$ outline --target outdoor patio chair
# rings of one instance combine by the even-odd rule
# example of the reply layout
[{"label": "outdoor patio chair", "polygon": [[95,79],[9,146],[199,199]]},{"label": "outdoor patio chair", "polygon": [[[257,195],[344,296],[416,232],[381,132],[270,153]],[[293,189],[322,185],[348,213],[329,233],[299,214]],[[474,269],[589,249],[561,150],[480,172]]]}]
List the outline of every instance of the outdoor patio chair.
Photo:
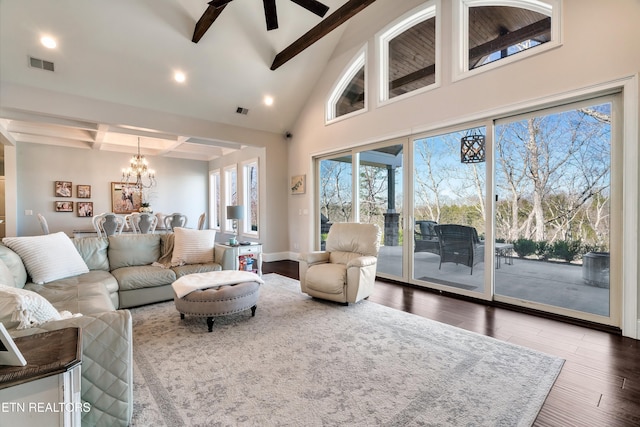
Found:
[{"label": "outdoor patio chair", "polygon": [[471,267],[471,275],[473,272],[473,266],[484,260],[484,245],[478,238],[477,230],[473,227],[454,224],[435,225],[434,227],[439,243],[440,260],[439,269],[441,269],[442,263],[449,262],[465,265]]},{"label": "outdoor patio chair", "polygon": [[440,254],[439,246],[439,242],[434,228],[437,224],[437,222],[429,220],[416,220],[415,222],[416,226],[414,234],[414,243],[415,245],[414,252],[430,252],[436,254]]}]

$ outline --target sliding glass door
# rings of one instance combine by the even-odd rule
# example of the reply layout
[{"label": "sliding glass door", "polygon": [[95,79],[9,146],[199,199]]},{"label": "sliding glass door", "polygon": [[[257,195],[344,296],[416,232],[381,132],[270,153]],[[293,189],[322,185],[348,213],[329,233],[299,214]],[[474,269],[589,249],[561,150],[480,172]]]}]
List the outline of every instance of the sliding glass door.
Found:
[{"label": "sliding glass door", "polygon": [[358,153],[358,158],[359,218],[360,222],[373,223],[377,224],[382,231],[381,248],[379,253],[377,275],[384,277],[402,279],[404,275],[404,265],[403,244],[405,239],[403,211],[404,144],[386,145]]},{"label": "sliding glass door", "polygon": [[534,306],[540,304],[582,313],[606,317],[610,316],[610,271],[612,209],[612,103],[608,98],[534,113],[498,121],[496,127],[495,234],[498,242],[504,242],[505,250],[501,257],[513,262],[497,270],[495,276],[495,292],[497,297],[504,297],[519,304]]},{"label": "sliding glass door", "polygon": [[489,300],[494,300],[605,324],[619,325],[621,239],[616,239],[616,224],[621,224],[622,197],[619,153],[622,139],[616,136],[616,105],[621,101],[612,95],[531,112],[455,128],[367,146],[318,159],[319,248],[324,249],[324,238],[332,223],[347,221],[375,223],[383,230],[377,272],[379,277]]},{"label": "sliding glass door", "polygon": [[333,222],[347,222],[353,220],[353,185],[352,158],[351,154],[341,154],[322,159],[317,162],[319,174],[318,184],[320,216],[318,235],[319,237],[320,249],[324,251],[326,237]]},{"label": "sliding glass door", "polygon": [[[425,282],[465,293],[485,294],[485,253],[488,249],[485,244],[486,231],[485,222],[486,128],[480,127],[420,138],[413,140],[413,216],[414,220],[413,253],[413,279],[419,282]],[[467,139],[469,149],[477,150],[474,158],[470,152],[464,151]]]}]

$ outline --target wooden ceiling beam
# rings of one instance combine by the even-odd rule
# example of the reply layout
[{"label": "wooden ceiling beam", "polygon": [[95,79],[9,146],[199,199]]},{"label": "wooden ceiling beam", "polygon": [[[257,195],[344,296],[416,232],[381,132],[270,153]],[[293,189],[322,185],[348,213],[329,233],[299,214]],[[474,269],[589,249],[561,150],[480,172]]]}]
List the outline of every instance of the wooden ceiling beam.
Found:
[{"label": "wooden ceiling beam", "polygon": [[276,55],[270,69],[275,70],[290,60],[310,46],[357,14],[368,6],[377,0],[350,0],[342,6],[282,51]]},{"label": "wooden ceiling beam", "polygon": [[505,49],[518,43],[524,40],[529,40],[549,32],[551,27],[551,18],[548,17],[541,20],[499,37],[477,46],[469,50],[469,62],[473,62],[473,60],[478,59],[495,52]]},{"label": "wooden ceiling beam", "polygon": [[228,2],[219,7],[212,6],[211,1],[206,10],[196,24],[192,38],[192,42],[197,43],[204,35],[214,22],[219,16],[222,12],[228,3]]},{"label": "wooden ceiling beam", "polygon": [[389,89],[396,89],[423,78],[435,73],[435,64],[434,64],[413,72],[409,74],[394,80],[390,82]]}]

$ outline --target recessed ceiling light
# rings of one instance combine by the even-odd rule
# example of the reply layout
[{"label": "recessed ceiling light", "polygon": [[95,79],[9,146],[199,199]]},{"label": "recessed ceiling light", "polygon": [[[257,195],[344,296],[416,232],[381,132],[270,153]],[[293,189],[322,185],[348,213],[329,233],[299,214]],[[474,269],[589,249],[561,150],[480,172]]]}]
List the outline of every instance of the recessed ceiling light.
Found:
[{"label": "recessed ceiling light", "polygon": [[176,82],[182,83],[186,81],[186,75],[182,72],[178,71],[174,73],[174,78]]},{"label": "recessed ceiling light", "polygon": [[266,96],[265,95],[264,100],[265,105],[269,106],[273,105],[274,101],[274,99],[270,96]]},{"label": "recessed ceiling light", "polygon": [[57,44],[56,40],[49,36],[42,36],[40,40],[43,46],[44,46],[50,49],[56,48]]}]

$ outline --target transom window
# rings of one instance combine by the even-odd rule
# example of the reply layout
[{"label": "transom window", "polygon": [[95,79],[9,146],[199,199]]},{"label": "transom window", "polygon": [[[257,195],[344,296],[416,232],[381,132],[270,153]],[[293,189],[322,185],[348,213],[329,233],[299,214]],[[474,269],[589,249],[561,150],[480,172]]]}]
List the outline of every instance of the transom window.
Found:
[{"label": "transom window", "polygon": [[366,111],[366,82],[365,78],[366,52],[366,45],[355,57],[341,76],[331,93],[327,102],[326,113],[326,118],[327,122],[360,111]]},{"label": "transom window", "polygon": [[469,69],[476,68],[542,44],[551,41],[551,20],[550,16],[530,10],[521,8],[496,6],[469,7]]},{"label": "transom window", "polygon": [[459,41],[454,43],[454,51],[460,62],[456,68],[456,76],[461,77],[466,73],[488,69],[524,58],[560,44],[559,18],[560,6],[557,0],[459,0],[454,7],[455,34]]},{"label": "transom window", "polygon": [[378,36],[381,75],[380,86],[380,101],[384,101],[434,85],[437,81],[437,72],[436,61],[438,48],[437,44],[436,9],[435,4],[427,3],[402,17]]}]

